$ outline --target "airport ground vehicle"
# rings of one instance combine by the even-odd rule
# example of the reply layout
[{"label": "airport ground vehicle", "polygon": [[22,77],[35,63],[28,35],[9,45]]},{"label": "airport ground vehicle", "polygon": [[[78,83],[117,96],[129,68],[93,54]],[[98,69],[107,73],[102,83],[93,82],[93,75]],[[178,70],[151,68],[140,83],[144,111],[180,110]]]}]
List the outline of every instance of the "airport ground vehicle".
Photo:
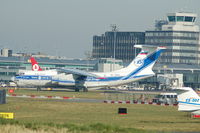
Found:
[{"label": "airport ground vehicle", "polygon": [[161,93],[158,95],[154,98],[153,97],[153,102],[156,103],[172,104],[177,104],[177,93]]}]

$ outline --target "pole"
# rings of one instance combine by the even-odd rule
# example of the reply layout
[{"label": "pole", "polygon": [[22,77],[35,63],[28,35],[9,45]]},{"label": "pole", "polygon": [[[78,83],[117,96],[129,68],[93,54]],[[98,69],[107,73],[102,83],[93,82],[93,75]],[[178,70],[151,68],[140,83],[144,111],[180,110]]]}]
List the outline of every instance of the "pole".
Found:
[{"label": "pole", "polygon": [[115,70],[115,58],[116,60],[115,56],[116,52],[115,54],[116,50],[115,52],[116,48],[116,29],[114,32],[114,64],[113,62],[114,66],[113,64],[113,70]]},{"label": "pole", "polygon": [[111,24],[112,31],[114,32],[114,39],[113,46],[114,44],[113,51],[114,49],[113,56],[114,60],[113,62],[114,66],[113,64],[113,70],[115,70],[115,61],[116,47],[116,38],[117,28],[116,24]]}]

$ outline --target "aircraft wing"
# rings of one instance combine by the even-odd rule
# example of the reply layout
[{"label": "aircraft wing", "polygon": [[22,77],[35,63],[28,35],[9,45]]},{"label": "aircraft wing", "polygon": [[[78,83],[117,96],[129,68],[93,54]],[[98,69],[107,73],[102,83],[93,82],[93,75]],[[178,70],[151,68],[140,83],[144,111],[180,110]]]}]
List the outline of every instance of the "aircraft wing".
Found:
[{"label": "aircraft wing", "polygon": [[59,72],[61,72],[69,74],[73,74],[79,76],[92,77],[97,78],[101,78],[99,76],[88,72],[76,69],[58,69]]}]

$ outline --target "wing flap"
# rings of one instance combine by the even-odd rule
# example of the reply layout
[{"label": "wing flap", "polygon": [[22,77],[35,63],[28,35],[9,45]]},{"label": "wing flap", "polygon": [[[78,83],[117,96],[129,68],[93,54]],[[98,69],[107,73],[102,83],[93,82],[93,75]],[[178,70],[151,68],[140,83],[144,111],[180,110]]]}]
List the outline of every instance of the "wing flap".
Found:
[{"label": "wing flap", "polygon": [[99,78],[99,79],[103,77],[100,77],[97,75],[84,71],[76,69],[58,69],[59,72],[63,72],[68,74],[72,74],[80,76],[90,77]]}]

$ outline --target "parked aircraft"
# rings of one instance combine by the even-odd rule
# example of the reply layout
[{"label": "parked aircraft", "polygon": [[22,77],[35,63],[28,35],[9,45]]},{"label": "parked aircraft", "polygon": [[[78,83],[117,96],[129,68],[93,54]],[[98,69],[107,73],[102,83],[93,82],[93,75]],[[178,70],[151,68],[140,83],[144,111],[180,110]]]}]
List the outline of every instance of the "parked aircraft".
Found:
[{"label": "parked aircraft", "polygon": [[178,111],[191,112],[200,114],[200,98],[199,96],[192,88],[188,87],[183,87],[179,88],[176,88],[178,96]]},{"label": "parked aircraft", "polygon": [[[51,85],[49,84],[50,82],[51,77],[57,75],[59,75],[58,71],[56,69],[48,70],[44,70],[40,67],[38,63],[35,59],[34,57],[30,57],[30,61],[32,66],[32,70],[19,70],[19,74],[14,77],[12,77],[11,81],[15,82],[18,87],[35,87],[38,89],[36,90],[41,90],[41,87],[50,87]],[[48,79],[50,80],[47,80]]]},{"label": "parked aircraft", "polygon": [[19,75],[23,76],[24,75],[36,75],[51,76],[59,74],[58,73],[56,69],[48,70],[44,70],[40,67],[38,63],[35,59],[34,57],[30,57],[30,62],[32,66],[32,70],[21,70],[19,71]]},{"label": "parked aircraft", "polygon": [[[38,73],[31,74],[27,74],[16,76],[14,80],[18,86],[27,86],[48,87],[53,86],[71,88],[75,89],[75,91],[79,91],[79,89],[83,89],[85,91],[93,89],[104,88],[123,85],[126,84],[146,78],[150,77],[154,75],[154,73],[152,70],[153,67],[158,58],[165,48],[166,47],[155,47],[144,45],[145,46],[140,45],[136,45],[135,47],[143,49],[141,51],[133,61],[126,67],[119,70],[117,70],[110,72],[87,72],[75,69],[60,69],[54,70],[52,71],[57,72],[52,75],[47,75],[49,74],[45,71],[32,71]],[[44,74],[41,73],[43,72]]]}]

